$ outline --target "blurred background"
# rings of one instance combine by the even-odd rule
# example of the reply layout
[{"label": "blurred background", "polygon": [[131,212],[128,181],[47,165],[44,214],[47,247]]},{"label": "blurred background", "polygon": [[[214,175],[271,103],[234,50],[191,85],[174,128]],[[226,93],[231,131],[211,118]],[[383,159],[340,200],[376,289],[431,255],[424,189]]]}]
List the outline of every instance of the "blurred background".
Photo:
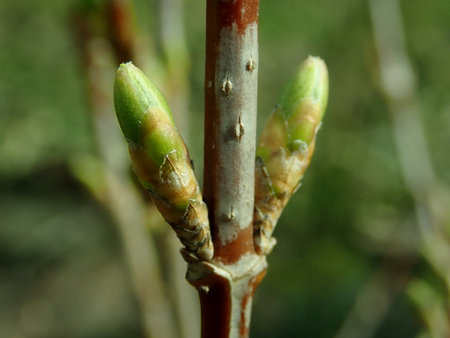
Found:
[{"label": "blurred background", "polygon": [[[0,11],[0,337],[163,337],[198,338],[198,303],[194,290],[184,280],[185,265],[178,254],[179,244],[134,182],[126,150],[112,107],[112,88],[115,69],[120,62],[134,60],[165,93],[194,161],[197,176],[201,182],[202,170],[205,1],[182,0],[1,0]],[[299,1],[295,0],[260,1],[259,131],[277,99],[281,88],[298,64],[309,55],[321,56],[330,67],[330,95],[328,109],[318,138],[315,155],[301,187],[284,212],[275,233],[279,243],[269,257],[269,272],[256,294],[250,331],[252,337],[450,337],[450,231],[449,218],[450,156],[450,1],[444,0]]]}]

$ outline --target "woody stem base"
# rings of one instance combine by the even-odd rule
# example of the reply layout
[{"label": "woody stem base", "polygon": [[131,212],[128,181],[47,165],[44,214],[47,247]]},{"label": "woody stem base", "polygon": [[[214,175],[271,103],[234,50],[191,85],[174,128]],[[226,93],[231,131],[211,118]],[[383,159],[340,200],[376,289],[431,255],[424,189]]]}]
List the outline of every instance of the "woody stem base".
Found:
[{"label": "woody stem base", "polygon": [[199,262],[189,265],[187,276],[188,281],[198,290],[201,306],[201,317],[202,321],[201,334],[201,338],[247,338],[249,334],[250,319],[253,297],[257,287],[265,275],[267,265],[265,257],[255,255],[243,266],[245,270],[240,272],[238,268],[231,270],[219,264]]}]

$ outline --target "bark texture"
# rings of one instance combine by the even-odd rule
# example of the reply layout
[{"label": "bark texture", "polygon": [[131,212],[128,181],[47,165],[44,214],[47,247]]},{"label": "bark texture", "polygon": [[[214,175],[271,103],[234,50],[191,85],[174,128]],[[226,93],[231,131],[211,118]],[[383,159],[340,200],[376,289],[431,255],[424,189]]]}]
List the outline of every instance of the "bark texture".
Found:
[{"label": "bark texture", "polygon": [[257,82],[258,46],[258,1],[252,0],[229,1],[209,0],[207,4],[207,31],[206,54],[205,95],[205,153],[204,194],[209,210],[215,250],[215,258],[225,264],[236,263],[243,254],[254,252],[252,236],[252,228],[254,193],[254,160],[256,137]]},{"label": "bark texture", "polygon": [[210,262],[198,262],[189,265],[187,278],[199,291],[202,310],[202,338],[217,337],[248,337],[252,299],[257,286],[265,274],[266,264],[265,256],[256,255],[253,239],[253,220],[257,95],[258,37],[258,0],[207,0],[207,20],[205,98],[204,199],[208,206],[214,249],[214,259]]}]

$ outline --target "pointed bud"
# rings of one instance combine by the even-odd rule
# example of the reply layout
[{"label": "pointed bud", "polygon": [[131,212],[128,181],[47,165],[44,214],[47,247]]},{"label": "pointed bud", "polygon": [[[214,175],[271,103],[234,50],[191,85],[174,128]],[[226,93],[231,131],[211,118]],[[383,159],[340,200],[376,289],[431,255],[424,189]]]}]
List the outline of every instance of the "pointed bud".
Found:
[{"label": "pointed bud", "polygon": [[288,82],[281,95],[278,103],[263,130],[257,150],[258,160],[255,181],[255,241],[257,249],[260,253],[267,253],[275,243],[270,237],[282,211],[291,196],[299,186],[302,177],[308,166],[314,151],[315,138],[323,117],[326,108],[328,97],[328,75],[326,65],[320,58],[310,57],[302,63],[294,77]]},{"label": "pointed bud", "polygon": [[300,66],[295,75],[287,84],[282,92],[279,100],[262,133],[258,148],[258,155],[266,160],[269,153],[281,147],[292,152],[305,150],[314,139],[324,114],[326,108],[328,97],[328,74],[326,66],[322,59],[309,56]]},{"label": "pointed bud", "polygon": [[128,142],[134,170],[138,178],[145,188],[151,193],[156,205],[166,220],[174,229],[189,253],[187,257],[197,256],[202,259],[210,260],[213,254],[206,206],[202,199],[199,187],[194,175],[186,146],[176,128],[166,101],[161,93],[151,81],[136,67],[131,63],[121,64],[117,72],[114,90],[114,100],[117,117],[123,133]]},{"label": "pointed bud", "polygon": [[114,101],[117,117],[123,133],[128,142],[143,146],[156,164],[160,165],[164,162],[165,155],[172,151],[176,151],[178,156],[182,157],[185,153],[184,144],[176,128],[171,114],[166,101],[161,93],[158,89],[145,75],[141,70],[130,63],[121,64],[117,71],[114,89]]}]

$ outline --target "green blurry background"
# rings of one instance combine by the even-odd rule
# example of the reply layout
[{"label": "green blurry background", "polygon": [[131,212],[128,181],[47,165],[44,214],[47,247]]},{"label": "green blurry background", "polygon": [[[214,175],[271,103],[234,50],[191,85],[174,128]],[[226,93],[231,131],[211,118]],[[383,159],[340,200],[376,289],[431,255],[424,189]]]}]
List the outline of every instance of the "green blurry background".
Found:
[{"label": "green blurry background", "polygon": [[[315,156],[299,191],[291,200],[280,221],[275,234],[279,242],[269,259],[269,272],[257,292],[252,317],[251,337],[335,337],[388,337],[439,336],[448,324],[448,292],[442,268],[437,268],[422,251],[416,216],[416,204],[404,180],[391,121],[392,106],[381,86],[378,61],[368,2],[351,0],[332,1],[266,0],[260,6],[259,129],[270,112],[284,83],[298,64],[310,54],[321,56],[328,64],[330,76],[329,105],[317,143]],[[110,212],[76,173],[76,159],[95,152],[96,145],[85,71],[75,17],[80,14],[81,0],[52,1],[1,0],[0,9],[0,337],[144,337],[138,303],[130,279],[119,230]],[[416,82],[413,99],[424,131],[438,184],[429,190],[439,189],[440,203],[447,197],[446,188],[450,187],[450,99],[450,2],[446,0],[404,0],[400,2],[408,53]],[[205,1],[185,0],[184,5],[185,31],[189,60],[182,63],[187,73],[190,93],[188,127],[183,130],[200,179],[202,170]],[[135,0],[136,30],[144,44],[154,45],[153,56],[166,62],[158,36],[156,1]],[[99,61],[104,71],[98,81],[112,88],[115,60]],[[433,324],[427,319],[426,312],[442,317],[445,323]],[[185,316],[197,311],[196,303]],[[101,6],[101,1],[90,1],[92,6]],[[444,329],[432,330],[433,325],[441,325]]]}]

